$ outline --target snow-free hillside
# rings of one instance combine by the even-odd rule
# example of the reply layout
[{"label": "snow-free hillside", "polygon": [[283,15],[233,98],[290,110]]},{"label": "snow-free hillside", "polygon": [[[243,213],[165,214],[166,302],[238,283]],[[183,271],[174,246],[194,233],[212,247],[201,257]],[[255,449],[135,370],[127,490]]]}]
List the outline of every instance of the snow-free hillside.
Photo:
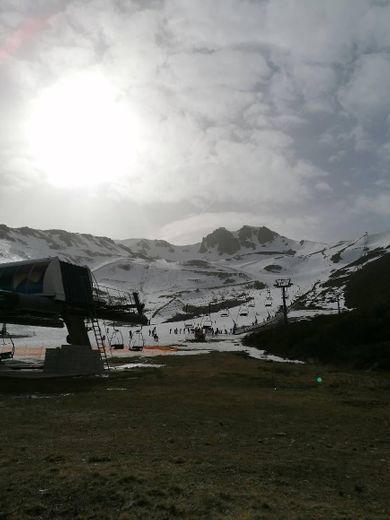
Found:
[{"label": "snow-free hillside", "polygon": [[[390,233],[371,235],[364,234],[356,239],[328,245],[324,243],[290,239],[266,228],[245,226],[239,230],[233,232],[220,228],[206,236],[200,243],[184,246],[176,246],[160,240],[133,239],[117,241],[104,237],[73,233],[58,230],[40,231],[27,228],[12,229],[5,226],[0,226],[0,261],[4,262],[22,259],[56,256],[90,267],[99,283],[131,291],[139,291],[150,314],[162,319],[182,314],[187,304],[199,308],[199,312],[210,304],[219,309],[236,307],[235,311],[229,311],[229,315],[239,315],[239,308],[253,302],[246,321],[252,322],[276,311],[281,302],[279,289],[274,288],[276,278],[290,278],[293,284],[290,290],[290,302],[297,300],[300,308],[335,308],[335,299],[342,294],[348,274],[390,250]],[[268,288],[271,292],[272,305],[264,306]]]}]

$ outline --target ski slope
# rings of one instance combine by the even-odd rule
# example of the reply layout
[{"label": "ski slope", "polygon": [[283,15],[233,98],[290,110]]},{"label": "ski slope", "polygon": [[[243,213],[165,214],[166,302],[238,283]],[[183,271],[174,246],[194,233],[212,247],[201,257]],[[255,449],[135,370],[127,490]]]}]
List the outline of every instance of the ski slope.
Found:
[{"label": "ski slope", "polygon": [[[54,256],[90,267],[98,283],[131,291],[139,291],[146,304],[148,315],[155,315],[157,320],[164,321],[182,313],[186,305],[198,306],[221,305],[245,299],[251,302],[247,318],[239,315],[240,305],[228,312],[231,324],[234,312],[237,323],[244,324],[267,318],[268,313],[274,313],[281,304],[280,293],[274,286],[277,278],[290,278],[293,284],[289,292],[289,303],[305,295],[306,303],[312,306],[320,304],[323,309],[335,309],[335,296],[342,294],[342,288],[332,289],[324,285],[331,277],[352,272],[365,263],[389,251],[390,245],[390,232],[371,235],[364,234],[351,240],[332,244],[287,238],[268,229],[245,226],[237,231],[217,230],[203,239],[201,243],[178,246],[159,240],[134,239],[115,241],[109,238],[54,230],[43,231],[26,228],[13,229],[3,225],[0,229],[0,262]],[[266,308],[264,304],[267,288],[272,294],[272,308]],[[260,282],[264,289],[255,289],[255,284]],[[180,305],[167,305],[172,301],[180,301]]]}]

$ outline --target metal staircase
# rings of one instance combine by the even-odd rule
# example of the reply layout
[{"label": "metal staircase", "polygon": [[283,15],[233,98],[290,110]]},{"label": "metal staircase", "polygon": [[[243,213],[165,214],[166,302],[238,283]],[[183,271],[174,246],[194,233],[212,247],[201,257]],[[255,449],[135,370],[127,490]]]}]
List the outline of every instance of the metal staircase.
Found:
[{"label": "metal staircase", "polygon": [[90,318],[91,329],[93,332],[95,339],[96,344],[105,369],[110,370],[110,366],[106,348],[104,340],[102,335],[100,326],[97,318]]}]

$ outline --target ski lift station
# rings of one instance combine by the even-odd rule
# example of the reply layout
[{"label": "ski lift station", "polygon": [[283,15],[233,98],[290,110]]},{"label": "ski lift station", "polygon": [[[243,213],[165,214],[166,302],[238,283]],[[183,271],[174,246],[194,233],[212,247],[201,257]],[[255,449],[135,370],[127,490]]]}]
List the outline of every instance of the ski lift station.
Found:
[{"label": "ski lift station", "polygon": [[[131,324],[146,324],[148,320],[143,313],[144,306],[140,301],[137,292],[130,294],[98,285],[93,279],[90,268],[63,261],[57,257],[0,264],[0,323],[62,328],[66,327],[68,332],[66,345],[46,349],[43,367],[36,369],[11,363],[15,349],[13,345],[0,354],[0,375],[32,375],[55,376],[93,374],[100,373],[109,366],[104,339],[99,324],[99,319]],[[88,329],[93,331],[97,349],[92,348],[88,334]],[[3,343],[7,337],[6,325],[3,325],[2,334]]]}]

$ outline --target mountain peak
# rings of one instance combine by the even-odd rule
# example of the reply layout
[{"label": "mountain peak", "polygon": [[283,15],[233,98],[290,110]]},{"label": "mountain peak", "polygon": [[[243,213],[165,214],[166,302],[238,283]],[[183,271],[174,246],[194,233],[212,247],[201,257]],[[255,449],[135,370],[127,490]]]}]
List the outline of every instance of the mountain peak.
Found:
[{"label": "mountain peak", "polygon": [[224,254],[233,255],[243,248],[254,249],[260,244],[261,245],[272,241],[280,235],[264,226],[257,227],[245,225],[236,232],[232,232],[223,227],[218,228],[202,239],[201,245],[199,251],[201,253],[205,253],[212,249],[216,248],[216,250],[220,255]]},{"label": "mountain peak", "polygon": [[[247,241],[251,241],[253,244],[253,240],[257,240],[258,244],[264,244],[273,240],[279,235],[275,232],[264,226],[257,227],[245,225],[237,231],[238,237],[242,245]],[[251,245],[246,247],[252,247]]]},{"label": "mountain peak", "polygon": [[224,227],[220,227],[215,230],[202,239],[201,245],[199,251],[201,253],[207,252],[211,248],[216,247],[219,254],[233,254],[237,252],[240,248],[240,243],[233,233],[229,231]]}]

